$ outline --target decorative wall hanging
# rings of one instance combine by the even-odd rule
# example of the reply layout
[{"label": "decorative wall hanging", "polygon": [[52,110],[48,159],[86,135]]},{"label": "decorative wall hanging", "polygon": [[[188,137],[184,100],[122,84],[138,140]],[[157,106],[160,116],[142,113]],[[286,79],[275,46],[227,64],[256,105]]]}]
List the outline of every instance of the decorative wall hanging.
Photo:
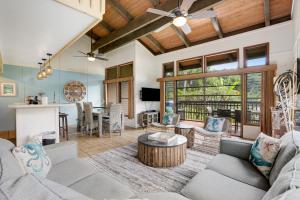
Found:
[{"label": "decorative wall hanging", "polygon": [[69,102],[74,102],[83,100],[86,95],[86,88],[84,84],[82,82],[78,81],[73,81],[66,83],[64,86],[64,93],[65,99]]},{"label": "decorative wall hanging", "polygon": [[9,97],[12,96],[16,96],[16,83],[0,83],[0,96],[5,96]]}]

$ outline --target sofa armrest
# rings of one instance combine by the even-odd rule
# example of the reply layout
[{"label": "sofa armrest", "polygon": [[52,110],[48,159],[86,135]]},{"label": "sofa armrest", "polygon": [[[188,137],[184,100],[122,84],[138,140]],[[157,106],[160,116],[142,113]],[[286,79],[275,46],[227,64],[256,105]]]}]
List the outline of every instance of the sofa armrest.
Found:
[{"label": "sofa armrest", "polygon": [[58,143],[54,144],[45,146],[44,148],[46,152],[46,153],[50,158],[53,166],[59,163],[73,158],[77,158],[77,143],[73,141],[69,141],[67,142]]},{"label": "sofa armrest", "polygon": [[238,141],[227,139],[221,139],[220,144],[220,153],[230,155],[244,160],[248,160],[250,155],[250,152],[253,142],[243,141]]}]

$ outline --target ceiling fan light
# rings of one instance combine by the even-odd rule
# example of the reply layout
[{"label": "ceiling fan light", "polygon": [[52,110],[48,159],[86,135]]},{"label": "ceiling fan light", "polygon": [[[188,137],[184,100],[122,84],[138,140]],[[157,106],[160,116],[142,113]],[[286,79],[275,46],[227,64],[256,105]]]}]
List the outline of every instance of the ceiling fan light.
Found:
[{"label": "ceiling fan light", "polygon": [[48,66],[48,68],[47,66],[45,70],[47,75],[52,75],[53,74],[53,70],[51,66]]},{"label": "ceiling fan light", "polygon": [[95,57],[89,56],[87,57],[90,62],[91,62],[95,61]]},{"label": "ceiling fan light", "polygon": [[187,22],[187,21],[186,17],[182,16],[181,16],[174,18],[173,23],[175,26],[180,27],[186,24]]}]

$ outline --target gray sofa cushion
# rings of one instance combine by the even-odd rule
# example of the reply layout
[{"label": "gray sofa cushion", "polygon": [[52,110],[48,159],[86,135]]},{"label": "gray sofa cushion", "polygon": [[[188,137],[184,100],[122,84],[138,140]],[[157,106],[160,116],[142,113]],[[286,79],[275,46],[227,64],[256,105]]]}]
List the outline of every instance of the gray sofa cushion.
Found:
[{"label": "gray sofa cushion", "polygon": [[260,189],[267,190],[269,189],[269,185],[268,181],[250,162],[231,156],[224,154],[218,154],[209,164],[208,162],[207,168],[217,172],[223,175],[252,186],[256,187]]},{"label": "gray sofa cushion", "polygon": [[286,192],[281,195],[276,197],[273,199],[272,200],[296,200],[300,199],[300,188],[296,189],[290,190]]},{"label": "gray sofa cushion", "polygon": [[270,200],[286,192],[292,188],[296,187],[300,188],[300,154],[296,156],[288,163],[283,167],[278,177],[269,190],[264,197],[263,200]]},{"label": "gray sofa cushion", "polygon": [[253,142],[247,141],[238,141],[234,139],[230,138],[222,138],[220,142],[220,153],[229,155],[242,159],[249,161],[250,152]]},{"label": "gray sofa cushion", "polygon": [[0,194],[1,200],[91,200],[91,199],[83,195],[64,186],[43,178],[36,177],[30,174],[28,174],[15,179],[10,179],[0,185]]},{"label": "gray sofa cushion", "polygon": [[18,178],[23,175],[23,172],[18,162],[15,158],[11,152],[14,147],[15,147],[14,144],[7,140],[1,139],[0,140],[0,163],[1,167],[0,176],[0,184],[4,182],[9,179]]},{"label": "gray sofa cushion", "polygon": [[151,193],[139,194],[131,198],[132,199],[137,199],[154,200],[190,200],[185,197],[179,194],[170,192],[158,192],[156,193]]},{"label": "gray sofa cushion", "polygon": [[223,175],[208,169],[200,172],[181,190],[181,193],[188,198],[195,200],[218,200],[222,199],[239,200],[261,200],[265,193],[265,191],[241,182],[235,180]]},{"label": "gray sofa cushion", "polygon": [[282,168],[294,157],[296,153],[297,147],[293,142],[293,137],[300,137],[300,134],[296,134],[292,135],[292,133],[288,133],[281,138],[281,148],[278,154],[272,169],[270,175],[269,179],[269,183],[272,185],[274,183],[278,176]]},{"label": "gray sofa cushion", "polygon": [[127,199],[133,195],[132,191],[130,189],[126,184],[122,184],[112,178],[111,177],[101,173],[97,173],[85,178],[70,186],[70,188],[71,188],[87,196],[96,200],[113,199],[117,200],[120,199]]},{"label": "gray sofa cushion", "polygon": [[63,185],[68,186],[86,177],[96,173],[96,169],[86,162],[86,161],[78,159],[70,159],[53,166],[48,174],[47,178],[58,183]]}]

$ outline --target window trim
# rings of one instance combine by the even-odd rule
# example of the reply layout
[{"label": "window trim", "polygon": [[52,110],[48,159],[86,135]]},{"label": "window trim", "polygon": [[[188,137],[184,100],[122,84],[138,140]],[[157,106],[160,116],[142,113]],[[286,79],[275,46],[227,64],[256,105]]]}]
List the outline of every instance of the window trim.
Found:
[{"label": "window trim", "polygon": [[243,50],[243,66],[244,68],[257,67],[255,66],[247,66],[247,57],[246,50],[251,48],[263,46],[266,46],[267,50],[266,48],[267,52],[266,59],[266,64],[262,65],[256,65],[258,66],[262,66],[269,65],[270,61],[270,46],[269,42],[265,42],[267,43],[262,43],[254,45],[244,47]]},{"label": "window trim", "polygon": [[204,56],[198,56],[194,57],[185,59],[179,60],[176,61],[176,76],[181,76],[185,76],[187,74],[182,74],[180,75],[179,72],[179,63],[181,62],[188,61],[192,60],[201,59],[202,63],[202,72],[196,73],[192,73],[195,74],[200,74],[205,73],[204,66]]},{"label": "window trim", "polygon": [[[241,68],[240,67],[240,63],[239,59],[240,57],[239,53],[240,49],[239,48],[235,48],[235,49],[228,50],[215,53],[205,55],[203,60],[204,73],[210,73],[212,72],[208,72],[207,69],[207,57],[215,56],[228,53],[232,52],[236,52],[237,54],[237,69]],[[224,69],[227,70],[231,70],[229,69]],[[218,72],[216,71],[211,71],[214,72]]]},{"label": "window trim", "polygon": [[[163,63],[162,66],[162,77],[166,78],[167,77],[174,77],[175,75],[175,70],[174,72],[175,68],[174,61],[170,61],[170,62]],[[169,63],[173,63],[173,76],[165,76],[165,65],[167,64],[171,64]]]}]

